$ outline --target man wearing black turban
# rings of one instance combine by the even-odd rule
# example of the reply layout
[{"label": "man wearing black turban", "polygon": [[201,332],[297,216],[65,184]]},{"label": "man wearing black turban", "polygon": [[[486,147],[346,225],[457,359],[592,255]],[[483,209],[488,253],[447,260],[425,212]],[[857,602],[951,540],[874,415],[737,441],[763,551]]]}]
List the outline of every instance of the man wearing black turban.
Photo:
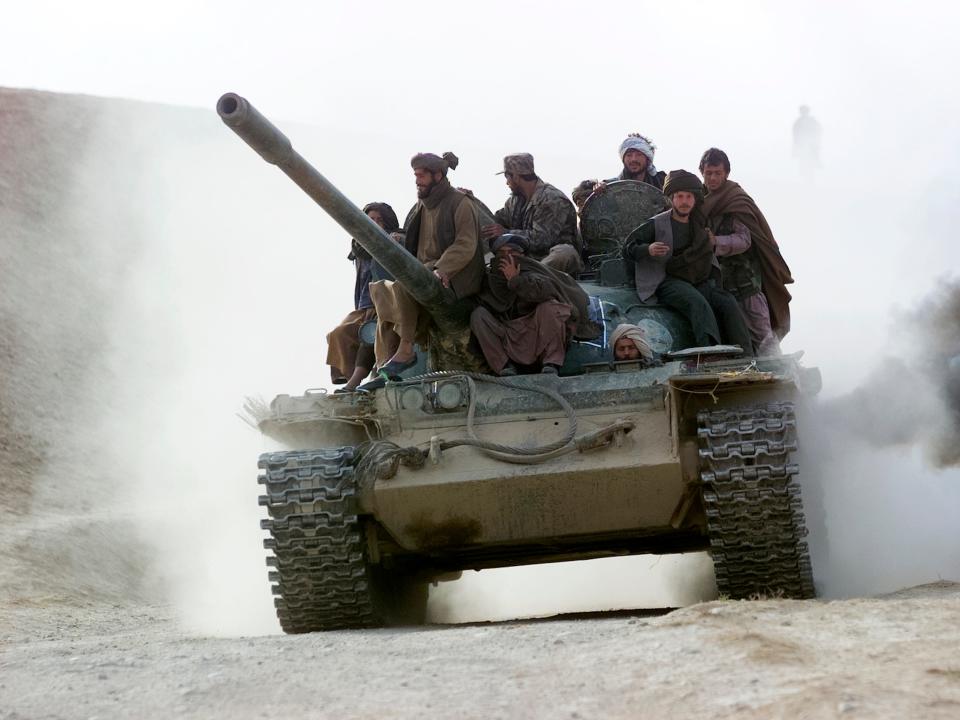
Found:
[{"label": "man wearing black turban", "polygon": [[662,191],[671,199],[672,209],[656,216],[633,231],[627,239],[624,249],[624,257],[634,262],[637,294],[642,302],[650,302],[654,299],[681,312],[690,322],[698,347],[725,343],[739,345],[748,356],[754,354],[750,334],[735,298],[722,288],[711,242],[700,207],[703,195],[701,182],[695,175],[684,170],[674,170],[667,175]]}]

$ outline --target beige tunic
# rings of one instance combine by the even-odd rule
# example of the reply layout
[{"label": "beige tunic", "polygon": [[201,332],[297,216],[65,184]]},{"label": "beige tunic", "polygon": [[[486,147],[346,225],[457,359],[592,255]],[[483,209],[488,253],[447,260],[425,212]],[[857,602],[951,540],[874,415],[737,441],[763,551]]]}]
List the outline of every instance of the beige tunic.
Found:
[{"label": "beige tunic", "polygon": [[465,201],[460,203],[454,214],[454,222],[456,233],[454,242],[441,254],[435,230],[440,208],[429,208],[424,204],[421,213],[421,222],[417,252],[418,258],[428,268],[438,270],[448,277],[452,277],[465,267],[474,257],[479,239],[477,231],[479,224],[477,211],[472,202]]},{"label": "beige tunic", "polygon": [[[479,219],[473,203],[465,201],[460,203],[454,214],[455,239],[447,249],[441,253],[436,231],[439,209],[422,206],[417,257],[427,268],[439,271],[448,277],[452,277],[465,268],[475,256],[479,239]],[[395,332],[402,340],[425,344],[429,318],[410,294],[396,281],[379,281],[370,284],[369,290],[378,314],[378,328],[375,349],[378,367],[388,361],[397,347],[385,341]]]}]

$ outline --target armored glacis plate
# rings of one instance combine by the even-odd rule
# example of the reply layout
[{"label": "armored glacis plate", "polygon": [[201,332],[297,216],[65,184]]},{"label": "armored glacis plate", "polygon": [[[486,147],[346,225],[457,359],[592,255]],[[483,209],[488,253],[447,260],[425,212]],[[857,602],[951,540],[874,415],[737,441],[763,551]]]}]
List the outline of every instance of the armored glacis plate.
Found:
[{"label": "armored glacis plate", "polygon": [[608,182],[605,191],[593,194],[587,199],[581,212],[581,234],[590,255],[613,253],[633,230],[655,215],[669,208],[669,202],[659,189],[646,183],[630,180]]}]

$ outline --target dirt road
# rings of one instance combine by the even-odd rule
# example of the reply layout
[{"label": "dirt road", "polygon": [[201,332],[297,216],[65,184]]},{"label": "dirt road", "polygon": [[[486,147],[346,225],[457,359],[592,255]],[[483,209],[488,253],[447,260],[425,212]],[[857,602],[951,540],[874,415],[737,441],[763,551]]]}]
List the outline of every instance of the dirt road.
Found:
[{"label": "dirt road", "polygon": [[372,718],[456,717],[461,718],[960,718],[960,584],[939,583],[880,598],[826,602],[806,601],[709,602],[658,617],[624,616],[248,638],[216,639],[183,636],[163,607],[8,607],[0,610],[0,718],[285,718],[289,717]]}]

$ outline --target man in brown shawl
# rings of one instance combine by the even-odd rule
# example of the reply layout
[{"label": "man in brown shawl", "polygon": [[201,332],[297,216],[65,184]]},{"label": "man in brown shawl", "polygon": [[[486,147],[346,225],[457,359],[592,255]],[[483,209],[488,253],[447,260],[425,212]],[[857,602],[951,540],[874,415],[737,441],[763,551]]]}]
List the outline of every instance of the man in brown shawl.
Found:
[{"label": "man in brown shawl", "polygon": [[721,287],[713,251],[700,207],[702,203],[702,184],[696,176],[684,170],[674,170],[667,175],[663,190],[672,203],[672,209],[659,214],[633,231],[626,240],[622,256],[635,263],[635,285],[640,301],[647,303],[655,297],[658,302],[678,310],[690,323],[697,346],[707,346],[725,343],[739,345],[747,355],[753,355],[751,336],[735,298]]},{"label": "man in brown shawl", "polygon": [[[421,261],[458,300],[476,294],[481,288],[484,273],[478,211],[464,193],[452,187],[447,177],[447,169],[456,168],[459,159],[449,151],[441,157],[431,153],[419,153],[411,159],[419,200],[407,217],[403,232],[394,238],[403,242],[407,250]],[[397,282],[386,280],[370,283],[370,293],[379,318],[374,352],[382,375],[392,379],[416,363],[415,342],[425,345],[430,318],[408,292]],[[391,331],[400,336],[395,352],[389,356]]]},{"label": "man in brown shawl", "polygon": [[786,286],[794,281],[766,219],[752,198],[735,182],[729,180],[730,162],[725,152],[711,147],[703,155],[699,167],[707,191],[703,205],[703,210],[722,267],[724,288],[736,297],[746,318],[755,347],[760,354],[779,354],[779,340],[786,336],[790,328],[789,304],[791,296]]},{"label": "man in brown shawl", "polygon": [[508,233],[496,238],[491,247],[495,254],[491,261],[484,288],[480,295],[481,304],[473,311],[470,321],[471,328],[491,369],[499,375],[516,375],[516,365],[531,366],[540,364],[542,373],[556,374],[564,363],[566,348],[571,338],[591,339],[597,337],[603,329],[589,318],[589,297],[567,273],[547,266],[527,256],[529,240],[524,236]]}]

